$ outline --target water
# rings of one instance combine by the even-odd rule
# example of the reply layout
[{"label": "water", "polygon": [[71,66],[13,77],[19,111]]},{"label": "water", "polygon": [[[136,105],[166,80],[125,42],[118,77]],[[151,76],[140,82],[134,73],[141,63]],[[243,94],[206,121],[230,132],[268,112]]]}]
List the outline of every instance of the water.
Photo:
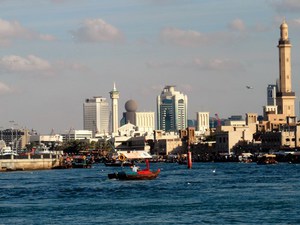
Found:
[{"label": "water", "polygon": [[24,171],[0,173],[0,224],[108,224],[112,225],[119,224],[300,224],[299,208],[300,204],[300,165],[292,164],[263,165],[231,163],[194,163],[192,169],[187,169],[185,165],[157,163],[151,165],[152,169],[161,168],[161,174],[156,180],[144,181],[125,181],[109,180],[106,175],[118,169],[106,167],[102,164],[96,164],[90,169],[48,170],[42,171]]}]

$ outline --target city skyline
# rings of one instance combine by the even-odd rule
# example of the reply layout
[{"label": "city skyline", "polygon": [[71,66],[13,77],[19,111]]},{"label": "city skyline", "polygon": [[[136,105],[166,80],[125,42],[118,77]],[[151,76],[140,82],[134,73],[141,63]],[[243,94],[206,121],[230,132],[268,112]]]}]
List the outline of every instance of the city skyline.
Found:
[{"label": "city skyline", "polygon": [[138,111],[156,111],[156,99],[165,85],[175,85],[177,90],[187,95],[189,99],[188,112],[188,119],[196,119],[196,112],[210,112],[210,116],[218,113],[222,119],[234,115],[245,115],[248,111],[263,115],[263,107],[267,102],[266,90],[269,84],[275,84],[279,77],[278,52],[277,44],[280,37],[280,25],[285,18],[289,27],[289,35],[292,45],[292,88],[296,95],[296,116],[299,116],[300,74],[300,2],[293,0],[274,0],[243,2],[236,0],[213,1],[177,0],[132,0],[88,1],[72,0],[12,1],[2,0],[0,10],[0,68],[1,72],[0,85],[1,110],[0,115],[2,119],[0,125],[3,129],[15,126],[36,130],[40,133],[50,133],[53,128],[57,134],[73,128],[83,129],[82,101],[93,96],[101,96],[108,99],[114,81],[120,94],[119,103],[119,119],[125,110],[124,105],[130,99],[134,99],[139,105]]}]

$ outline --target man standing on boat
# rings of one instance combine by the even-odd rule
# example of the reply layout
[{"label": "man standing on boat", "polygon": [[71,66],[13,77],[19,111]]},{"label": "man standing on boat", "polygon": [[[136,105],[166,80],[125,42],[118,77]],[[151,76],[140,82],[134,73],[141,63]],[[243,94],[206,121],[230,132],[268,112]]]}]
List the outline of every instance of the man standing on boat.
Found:
[{"label": "man standing on boat", "polygon": [[137,172],[138,171],[138,167],[134,164],[132,168],[133,173],[134,172]]}]

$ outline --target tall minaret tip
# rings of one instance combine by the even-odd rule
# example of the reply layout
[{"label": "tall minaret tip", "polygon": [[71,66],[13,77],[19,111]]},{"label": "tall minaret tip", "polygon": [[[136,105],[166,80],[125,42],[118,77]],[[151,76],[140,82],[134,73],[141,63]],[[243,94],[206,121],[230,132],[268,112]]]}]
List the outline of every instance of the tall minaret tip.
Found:
[{"label": "tall minaret tip", "polygon": [[114,81],[113,88],[113,90],[116,91],[116,86]]}]

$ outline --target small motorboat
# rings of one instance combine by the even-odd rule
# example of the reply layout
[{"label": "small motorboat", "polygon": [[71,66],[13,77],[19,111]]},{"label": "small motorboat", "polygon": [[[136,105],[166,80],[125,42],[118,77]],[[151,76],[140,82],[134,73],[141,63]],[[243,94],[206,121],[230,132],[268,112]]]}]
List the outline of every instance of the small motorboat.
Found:
[{"label": "small motorboat", "polygon": [[124,170],[110,174],[108,174],[108,178],[110,179],[127,180],[151,180],[157,178],[160,172],[160,169],[159,169],[155,171],[150,170],[149,166],[149,162],[150,161],[146,160],[146,165],[147,165],[146,169],[134,171],[124,171]]},{"label": "small motorboat", "polygon": [[261,165],[276,164],[279,162],[276,159],[276,155],[272,154],[266,154],[264,155],[258,159],[257,164]]},{"label": "small motorboat", "polygon": [[116,172],[112,174],[108,174],[108,178],[110,179],[127,180],[151,180],[157,178],[160,172],[160,169],[159,169],[156,171],[144,170],[136,172],[128,171],[122,171]]}]

